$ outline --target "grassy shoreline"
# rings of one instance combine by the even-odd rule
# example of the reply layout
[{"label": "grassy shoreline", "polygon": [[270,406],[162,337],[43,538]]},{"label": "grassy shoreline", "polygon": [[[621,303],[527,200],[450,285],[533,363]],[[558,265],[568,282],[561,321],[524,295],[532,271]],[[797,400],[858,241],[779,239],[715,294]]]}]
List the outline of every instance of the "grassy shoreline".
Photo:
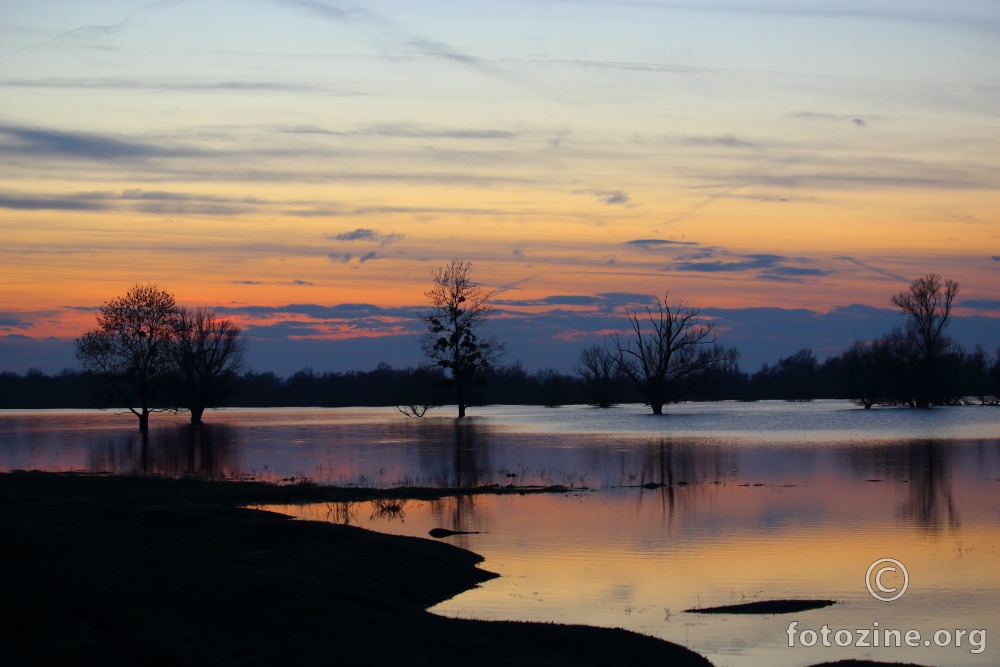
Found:
[{"label": "grassy shoreline", "polygon": [[295,520],[273,513],[247,509],[242,505],[370,500],[380,498],[434,499],[452,495],[562,492],[562,487],[483,487],[452,489],[368,489],[148,477],[60,473],[17,472],[0,474],[0,663],[7,665],[73,664],[78,665],[331,665],[581,665],[652,664],[706,667],[712,663],[684,647],[626,630],[552,624],[462,620],[431,615],[425,609],[496,576],[476,566],[484,560],[474,553],[434,540],[385,535],[349,526]]}]

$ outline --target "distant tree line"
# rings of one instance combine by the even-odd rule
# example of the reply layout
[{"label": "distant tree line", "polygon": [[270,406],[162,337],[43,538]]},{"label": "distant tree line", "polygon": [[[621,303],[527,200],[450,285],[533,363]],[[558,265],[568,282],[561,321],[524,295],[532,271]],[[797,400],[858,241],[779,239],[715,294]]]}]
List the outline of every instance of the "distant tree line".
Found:
[{"label": "distant tree line", "polygon": [[457,402],[460,418],[467,406],[491,404],[563,405],[588,404],[604,408],[620,403],[645,403],[658,415],[664,405],[685,400],[767,400],[808,401],[821,398],[849,399],[869,410],[873,406],[903,405],[916,408],[963,403],[1000,404],[1000,349],[993,355],[978,347],[970,353],[945,335],[958,284],[929,273],[890,299],[907,316],[906,325],[871,341],[857,341],[842,353],[822,362],[807,348],[749,374],[737,366],[738,351],[718,345],[711,322],[700,321],[698,309],[658,299],[642,313],[626,310],[631,332],[612,336],[581,351],[573,376],[548,368],[529,374],[520,362],[500,365],[503,345],[480,330],[493,310],[487,301],[491,294],[469,279],[468,262],[455,261],[433,273],[435,288],[427,293],[433,309],[421,317],[428,328],[423,340],[425,363],[417,368],[396,369],[383,362],[371,371],[317,373],[308,367],[284,379],[270,372],[241,371],[244,344],[237,327],[204,309],[189,311],[175,306],[172,296],[151,286],[133,288],[127,295],[104,304],[98,317],[99,327],[76,341],[84,371],[67,370],[50,377],[33,368],[25,374],[0,373],[0,409],[124,407],[136,413],[144,431],[150,411],[188,409],[196,424],[207,407],[303,407],[394,406],[406,415],[421,416],[430,408]]},{"label": "distant tree line", "polygon": [[[247,371],[233,378],[233,392],[217,402],[217,407],[313,407],[388,406],[402,405],[400,397],[415,380],[423,383],[423,369],[395,368],[383,362],[371,371],[319,372],[306,368],[284,378],[272,372]],[[722,400],[751,401],[763,400],[808,401],[816,399],[851,399],[863,404],[847,379],[858,371],[844,367],[853,362],[856,345],[843,353],[820,362],[808,348],[748,374],[735,365],[709,387],[693,392],[683,400],[701,401]],[[478,390],[471,396],[469,405],[535,405],[552,407],[575,404],[608,405],[644,402],[642,394],[624,378],[610,376],[611,388],[599,388],[580,374],[567,375],[550,368],[528,373],[519,361],[486,373]],[[108,404],[93,391],[86,372],[69,369],[50,376],[32,368],[27,373],[0,372],[0,409],[103,408]],[[1000,354],[986,355],[980,350],[964,356],[959,367],[951,370],[956,380],[953,403],[963,400],[996,405],[1000,396]],[[900,390],[895,399],[888,393],[873,405],[908,405],[907,392]],[[152,406],[161,409],[170,407],[169,400]],[[445,375],[439,372],[436,379],[443,380]]]}]

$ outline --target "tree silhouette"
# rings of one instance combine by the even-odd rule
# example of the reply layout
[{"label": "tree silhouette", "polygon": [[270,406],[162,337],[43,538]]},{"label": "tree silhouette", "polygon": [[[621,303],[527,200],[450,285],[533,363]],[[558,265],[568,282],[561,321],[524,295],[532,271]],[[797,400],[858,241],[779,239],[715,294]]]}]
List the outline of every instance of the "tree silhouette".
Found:
[{"label": "tree silhouette", "polygon": [[871,409],[873,405],[891,404],[898,395],[894,380],[899,374],[897,359],[894,353],[892,336],[885,336],[868,343],[862,340],[857,340],[846,350],[832,362],[834,376],[850,399],[865,409]]},{"label": "tree silhouette", "polygon": [[576,371],[583,379],[592,404],[600,408],[607,408],[612,406],[616,401],[620,392],[622,379],[616,363],[615,359],[603,345],[593,345],[581,351]]},{"label": "tree silhouette", "polygon": [[942,358],[953,344],[952,340],[943,334],[948,323],[953,302],[959,290],[958,283],[950,279],[944,279],[933,272],[913,281],[909,288],[892,296],[890,302],[902,310],[908,317],[906,332],[915,352],[915,383],[912,388],[915,406],[919,408],[926,408],[935,402],[939,402],[941,362]]},{"label": "tree silhouette", "polygon": [[220,401],[238,389],[238,378],[243,366],[246,342],[240,335],[240,328],[227,319],[217,319],[212,311],[200,307],[193,310],[180,309],[176,322],[176,337],[173,350],[178,382],[174,388],[174,398],[179,407],[187,408],[190,412],[192,424],[200,424],[205,409],[218,406]]},{"label": "tree silhouette", "polygon": [[393,383],[392,394],[392,401],[395,408],[400,413],[410,417],[423,417],[429,409],[439,407],[446,401],[447,397],[446,379],[441,369],[437,367],[422,367],[412,370],[408,369],[402,372],[398,380]]},{"label": "tree silhouette", "polygon": [[432,310],[421,318],[429,328],[422,341],[422,349],[432,364],[445,369],[450,375],[450,382],[458,407],[458,417],[463,419],[475,383],[483,380],[483,374],[493,368],[505,351],[504,345],[491,336],[481,336],[480,331],[495,309],[487,302],[493,294],[469,278],[471,263],[453,259],[448,265],[433,271],[434,288],[424,293],[431,300]]},{"label": "tree silhouette", "polygon": [[171,349],[176,336],[179,312],[173,296],[153,285],[136,285],[125,295],[105,303],[96,317],[98,328],[88,332],[75,341],[76,355],[86,370],[92,372],[107,390],[110,399],[118,401],[138,417],[140,433],[147,434],[149,413],[156,410],[155,401],[163,396],[164,381],[175,365]]},{"label": "tree silhouette", "polygon": [[[609,336],[612,348],[609,350],[621,372],[632,380],[654,414],[662,414],[663,404],[675,401],[708,385],[735,365],[738,354],[736,348],[725,349],[717,344],[712,325],[698,319],[700,311],[681,303],[671,308],[665,295],[663,302],[655,295],[656,309],[646,308],[646,318],[642,318],[635,312],[626,311],[633,332],[632,337],[624,342],[617,333]],[[649,331],[644,331],[644,320],[648,320]]]}]

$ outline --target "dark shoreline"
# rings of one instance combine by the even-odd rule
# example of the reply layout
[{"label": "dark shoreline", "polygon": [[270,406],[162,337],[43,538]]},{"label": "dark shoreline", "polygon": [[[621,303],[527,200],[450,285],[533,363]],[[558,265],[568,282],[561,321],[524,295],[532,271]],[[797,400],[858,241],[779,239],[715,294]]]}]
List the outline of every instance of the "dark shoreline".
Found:
[{"label": "dark shoreline", "polygon": [[31,473],[0,473],[0,663],[7,665],[309,665],[353,664],[460,665],[529,665],[648,664],[707,666],[712,663],[683,647],[624,630],[546,624],[460,620],[435,616],[424,609],[496,576],[477,567],[481,556],[435,540],[384,535],[354,527],[294,520],[279,514],[243,508],[239,505],[361,500],[383,497],[429,498],[472,493],[529,493],[540,489],[348,489],[302,485],[278,486],[252,482],[219,482],[153,477]]},{"label": "dark shoreline", "polygon": [[274,513],[247,509],[241,505],[351,501],[390,498],[430,499],[454,495],[565,492],[565,487],[483,487],[456,489],[367,489],[147,477],[62,473],[0,472],[0,663],[6,665],[278,665],[384,664],[413,665],[581,665],[650,664],[709,667],[709,660],[681,646],[625,630],[552,624],[449,619],[428,613],[425,609],[496,576],[475,566],[484,560],[476,554],[433,540],[385,535],[349,526],[295,520]]}]

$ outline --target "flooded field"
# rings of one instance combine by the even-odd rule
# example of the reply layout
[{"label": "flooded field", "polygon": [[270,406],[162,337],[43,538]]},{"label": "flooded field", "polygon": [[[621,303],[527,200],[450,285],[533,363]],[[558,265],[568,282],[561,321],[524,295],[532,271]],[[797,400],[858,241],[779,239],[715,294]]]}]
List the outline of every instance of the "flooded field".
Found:
[{"label": "flooded field", "polygon": [[[209,414],[206,427],[195,432],[178,417],[156,415],[152,435],[143,443],[130,417],[90,412],[0,412],[0,468],[140,472],[383,486],[399,485],[562,484],[569,490],[559,494],[461,497],[432,501],[327,504],[267,508],[305,518],[348,523],[395,534],[426,536],[432,527],[467,532],[444,539],[486,556],[484,567],[503,576],[434,607],[437,614],[485,619],[520,619],[624,627],[686,645],[721,665],[803,665],[847,657],[937,665],[995,665],[1000,603],[1000,410],[989,408],[861,411],[846,403],[693,404],[671,406],[664,418],[651,417],[639,405],[611,409],[502,407],[477,409],[463,424],[449,418],[408,419],[389,410],[228,410]],[[837,601],[833,607],[784,615],[755,616],[709,615],[685,610],[779,598],[823,598]],[[893,602],[880,601],[866,588],[866,570],[881,557],[900,561],[909,574],[904,595]],[[915,646],[858,646],[858,630],[919,631]],[[878,583],[901,589],[896,573],[888,572]]]}]

